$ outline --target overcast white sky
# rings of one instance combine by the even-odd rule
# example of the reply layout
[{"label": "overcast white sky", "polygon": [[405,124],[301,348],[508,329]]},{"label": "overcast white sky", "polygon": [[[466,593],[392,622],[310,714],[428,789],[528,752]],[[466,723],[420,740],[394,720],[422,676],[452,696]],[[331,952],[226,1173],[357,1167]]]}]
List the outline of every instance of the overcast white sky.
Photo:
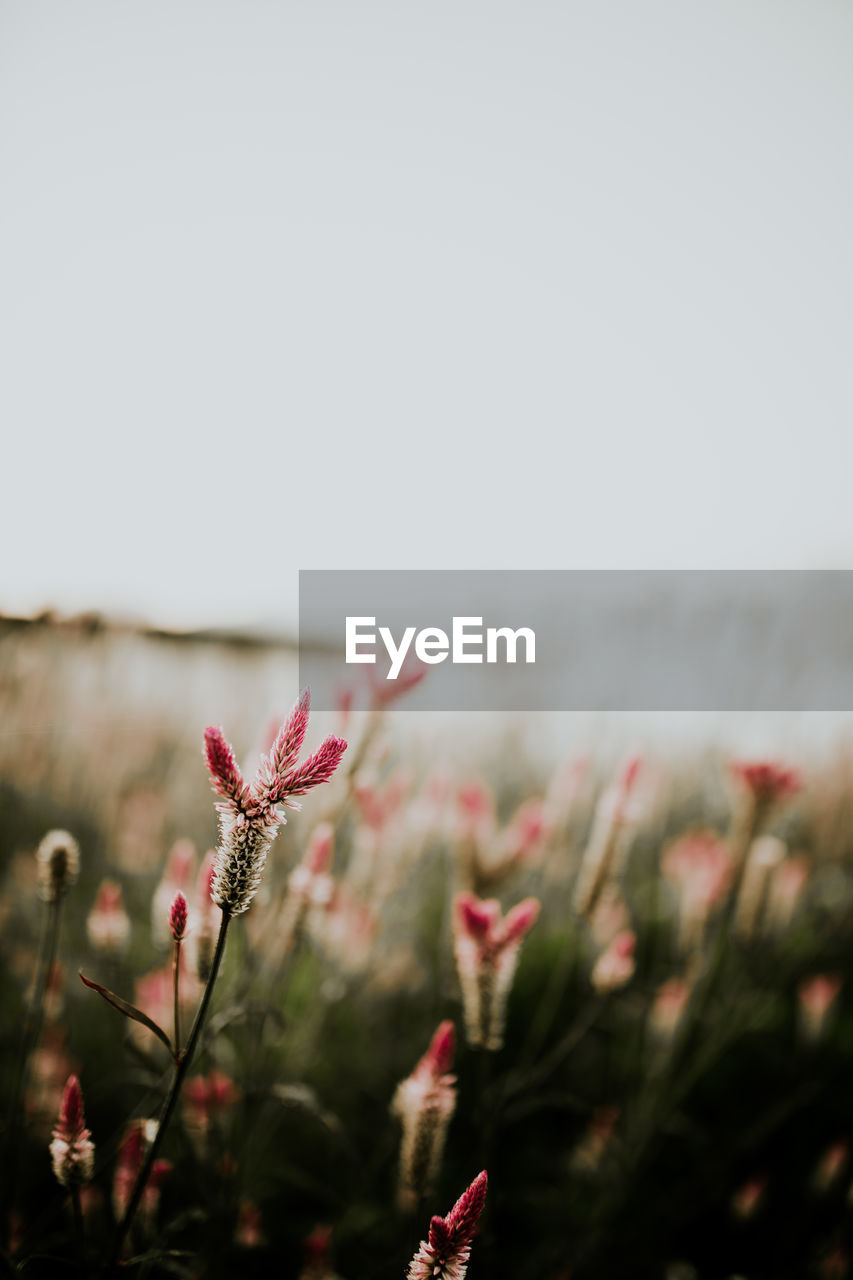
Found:
[{"label": "overcast white sky", "polygon": [[0,0],[0,419],[3,423],[0,609],[96,607],[172,623],[290,623],[299,567],[853,567],[853,365],[853,9],[848,0],[564,3],[224,1]]}]

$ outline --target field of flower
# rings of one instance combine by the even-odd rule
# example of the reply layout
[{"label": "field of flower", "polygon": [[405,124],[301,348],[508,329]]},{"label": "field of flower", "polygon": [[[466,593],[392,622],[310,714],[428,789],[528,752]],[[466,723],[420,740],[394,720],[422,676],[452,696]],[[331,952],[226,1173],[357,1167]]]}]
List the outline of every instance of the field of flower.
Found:
[{"label": "field of flower", "polygon": [[117,646],[86,626],[68,634],[46,622],[37,632],[0,631],[0,881],[2,1064],[2,1268],[22,1276],[279,1277],[301,1280],[510,1280],[834,1280],[851,1274],[853,1211],[853,763],[845,752],[732,758],[712,749],[672,759],[649,748],[615,761],[590,740],[581,752],[542,763],[515,727],[467,759],[424,743],[381,698],[341,709],[334,721],[264,703],[269,654],[235,653],[235,723],[189,723],[213,678],[189,687],[211,658],[198,649],[171,667],[169,698],[134,695],[127,654],[117,680],[128,696],[113,715],[104,694]]}]

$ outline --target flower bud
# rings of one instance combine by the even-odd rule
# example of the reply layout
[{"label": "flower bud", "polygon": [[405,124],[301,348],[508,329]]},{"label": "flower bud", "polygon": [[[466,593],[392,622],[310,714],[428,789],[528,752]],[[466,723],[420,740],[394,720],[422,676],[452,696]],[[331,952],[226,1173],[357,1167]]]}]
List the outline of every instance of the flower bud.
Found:
[{"label": "flower bud", "polygon": [[183,893],[178,891],[175,896],[170,909],[169,926],[172,937],[176,942],[180,942],[185,935],[187,924],[187,901]]},{"label": "flower bud", "polygon": [[89,1182],[92,1178],[94,1161],[94,1148],[89,1130],[85,1128],[82,1094],[77,1076],[72,1074],[65,1085],[57,1126],[53,1131],[50,1151],[54,1175],[62,1186],[68,1187]]}]

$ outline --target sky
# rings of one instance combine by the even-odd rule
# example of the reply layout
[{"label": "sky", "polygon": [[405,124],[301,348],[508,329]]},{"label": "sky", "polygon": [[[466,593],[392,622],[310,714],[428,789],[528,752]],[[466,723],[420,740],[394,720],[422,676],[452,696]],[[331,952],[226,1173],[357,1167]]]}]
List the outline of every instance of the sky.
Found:
[{"label": "sky", "polygon": [[327,0],[0,1],[0,423],[0,611],[95,609],[170,625],[293,626],[299,568],[853,568],[851,328],[853,324],[853,8],[844,0],[711,0],[331,3]]}]

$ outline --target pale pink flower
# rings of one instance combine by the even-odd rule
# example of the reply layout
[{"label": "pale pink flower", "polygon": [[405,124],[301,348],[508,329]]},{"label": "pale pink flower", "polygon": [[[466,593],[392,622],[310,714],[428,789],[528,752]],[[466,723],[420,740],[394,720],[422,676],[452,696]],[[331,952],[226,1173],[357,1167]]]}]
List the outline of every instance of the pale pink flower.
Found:
[{"label": "pale pink flower", "polygon": [[117,1220],[121,1221],[128,1206],[137,1177],[141,1171],[146,1151],[146,1131],[148,1122],[144,1120],[135,1120],[130,1123],[125,1131],[119,1150],[113,1180],[112,1197],[113,1209]]},{"label": "pale pink flower", "polygon": [[334,830],[330,823],[324,822],[314,829],[302,860],[289,876],[286,896],[277,929],[285,953],[301,934],[313,912],[323,913],[330,907],[335,895],[335,882],[330,872],[334,846]]},{"label": "pale pink flower", "polygon": [[466,1033],[469,1044],[495,1050],[502,1047],[507,1003],[523,938],[539,916],[540,904],[536,898],[527,898],[513,908],[502,918],[500,905],[496,899],[481,900],[471,893],[457,894],[454,905],[454,940],[457,965],[462,991]]},{"label": "pale pink flower", "polygon": [[196,1075],[187,1080],[183,1087],[182,1095],[184,1114],[188,1126],[206,1135],[212,1121],[225,1115],[241,1097],[240,1091],[229,1076],[214,1068],[206,1075]]},{"label": "pale pink flower", "polygon": [[502,835],[502,843],[505,855],[517,860],[530,860],[540,852],[551,831],[550,818],[544,800],[533,797],[523,802],[515,811]]},{"label": "pale pink flower", "polygon": [[548,786],[545,803],[550,829],[562,829],[567,825],[583,786],[588,776],[590,762],[588,757],[582,756],[561,765],[553,774]]},{"label": "pale pink flower", "polygon": [[476,780],[463,785],[457,792],[455,812],[451,828],[459,885],[465,889],[481,895],[494,888],[543,849],[548,832],[544,802],[535,798],[523,802],[503,829],[499,829],[494,794],[484,781]]},{"label": "pale pink flower", "polygon": [[712,911],[724,898],[730,886],[733,872],[731,855],[727,844],[711,830],[694,830],[679,838],[665,849],[661,859],[661,868],[665,877],[675,886],[679,900],[679,939],[682,947],[695,947],[701,943],[707,921]]},{"label": "pale pink flower", "polygon": [[244,782],[233,753],[220,728],[208,728],[205,732],[205,753],[214,791],[223,799],[216,805],[219,816],[220,830],[211,897],[218,906],[233,916],[246,911],[259,888],[268,852],[281,824],[286,821],[284,808],[301,808],[296,799],[332,777],[347,746],[342,739],[327,737],[316,752],[300,765],[298,759],[308,727],[309,696],[306,690],[278,734],[268,755],[263,758],[254,780],[250,785]]},{"label": "pale pink flower", "polygon": [[455,1077],[449,1073],[455,1051],[455,1031],[453,1023],[448,1020],[440,1024],[433,1036],[429,1048],[410,1075],[398,1085],[392,1104],[392,1111],[401,1120],[402,1134],[398,1191],[398,1203],[403,1210],[415,1209],[420,1198],[430,1191],[439,1170],[449,1124],[456,1104]]},{"label": "pale pink flower", "polygon": [[183,940],[187,929],[188,911],[187,900],[182,892],[178,891],[170,907],[169,922],[170,933],[174,941],[178,942]]},{"label": "pale pink flower", "polygon": [[592,970],[591,981],[594,988],[599,994],[607,994],[627,984],[633,975],[635,968],[635,960],[636,934],[631,930],[624,930],[615,936],[605,951],[598,957]]},{"label": "pale pink flower", "polygon": [[471,1246],[485,1202],[487,1187],[487,1173],[482,1171],[463,1194],[445,1219],[434,1215],[431,1221],[428,1240],[422,1242],[407,1271],[407,1280],[464,1280],[471,1251]]},{"label": "pale pink flower", "polygon": [[631,921],[628,909],[621,891],[616,883],[609,883],[600,895],[588,919],[589,929],[597,948],[603,950],[612,942],[616,935],[630,928]]},{"label": "pale pink flower", "polygon": [[841,990],[842,980],[840,974],[818,974],[799,983],[798,996],[801,1032],[806,1040],[813,1043],[820,1039],[826,1027],[829,1016]]},{"label": "pale pink flower", "polygon": [[491,837],[496,827],[494,794],[483,780],[473,780],[462,785],[457,792],[455,824],[457,837],[461,839],[473,838],[478,840]]},{"label": "pale pink flower", "polygon": [[94,1146],[91,1140],[91,1133],[85,1126],[82,1094],[77,1076],[72,1074],[66,1083],[59,1114],[58,1123],[53,1132],[50,1148],[53,1172],[60,1184],[66,1187],[87,1183],[92,1179],[94,1164]]},{"label": "pale pink flower", "polygon": [[621,769],[613,783],[604,790],[597,804],[590,837],[583,855],[573,895],[574,910],[582,917],[589,917],[605,887],[617,874],[627,851],[628,843],[640,815],[637,782],[641,767],[640,757],[631,757]]},{"label": "pale pink flower", "polygon": [[324,822],[314,829],[301,862],[290,875],[288,882],[288,895],[308,908],[315,906],[324,907],[328,905],[334,892],[334,882],[330,873],[334,847],[334,830],[330,823]]},{"label": "pale pink flower", "polygon": [[801,787],[801,779],[796,770],[775,761],[734,761],[730,766],[733,774],[744,787],[756,804],[769,805],[796,792]]},{"label": "pale pink flower", "polygon": [[495,800],[492,791],[484,781],[477,779],[464,784],[458,789],[451,818],[449,835],[453,846],[458,882],[464,889],[480,892],[500,878],[500,870],[493,875],[494,867],[485,867],[486,855],[494,850],[497,838],[497,824]]},{"label": "pale pink flower", "polygon": [[548,832],[544,802],[536,798],[531,798],[520,805],[504,829],[480,833],[470,841],[469,857],[470,861],[468,883],[480,893],[498,884],[541,853],[544,847]]},{"label": "pale pink flower", "polygon": [[354,786],[354,797],[364,823],[377,832],[382,832],[399,813],[407,798],[411,787],[411,780],[407,773],[398,770],[380,785],[375,779],[362,773]]},{"label": "pale pink flower", "polygon": [[131,923],[124,906],[121,885],[111,879],[103,879],[97,891],[95,901],[86,921],[88,939],[93,949],[104,954],[119,954],[125,950],[130,939]]},{"label": "pale pink flower", "polygon": [[649,1015],[649,1028],[655,1039],[662,1043],[670,1042],[681,1024],[688,1004],[692,987],[683,978],[675,977],[664,982],[657,990]]}]

